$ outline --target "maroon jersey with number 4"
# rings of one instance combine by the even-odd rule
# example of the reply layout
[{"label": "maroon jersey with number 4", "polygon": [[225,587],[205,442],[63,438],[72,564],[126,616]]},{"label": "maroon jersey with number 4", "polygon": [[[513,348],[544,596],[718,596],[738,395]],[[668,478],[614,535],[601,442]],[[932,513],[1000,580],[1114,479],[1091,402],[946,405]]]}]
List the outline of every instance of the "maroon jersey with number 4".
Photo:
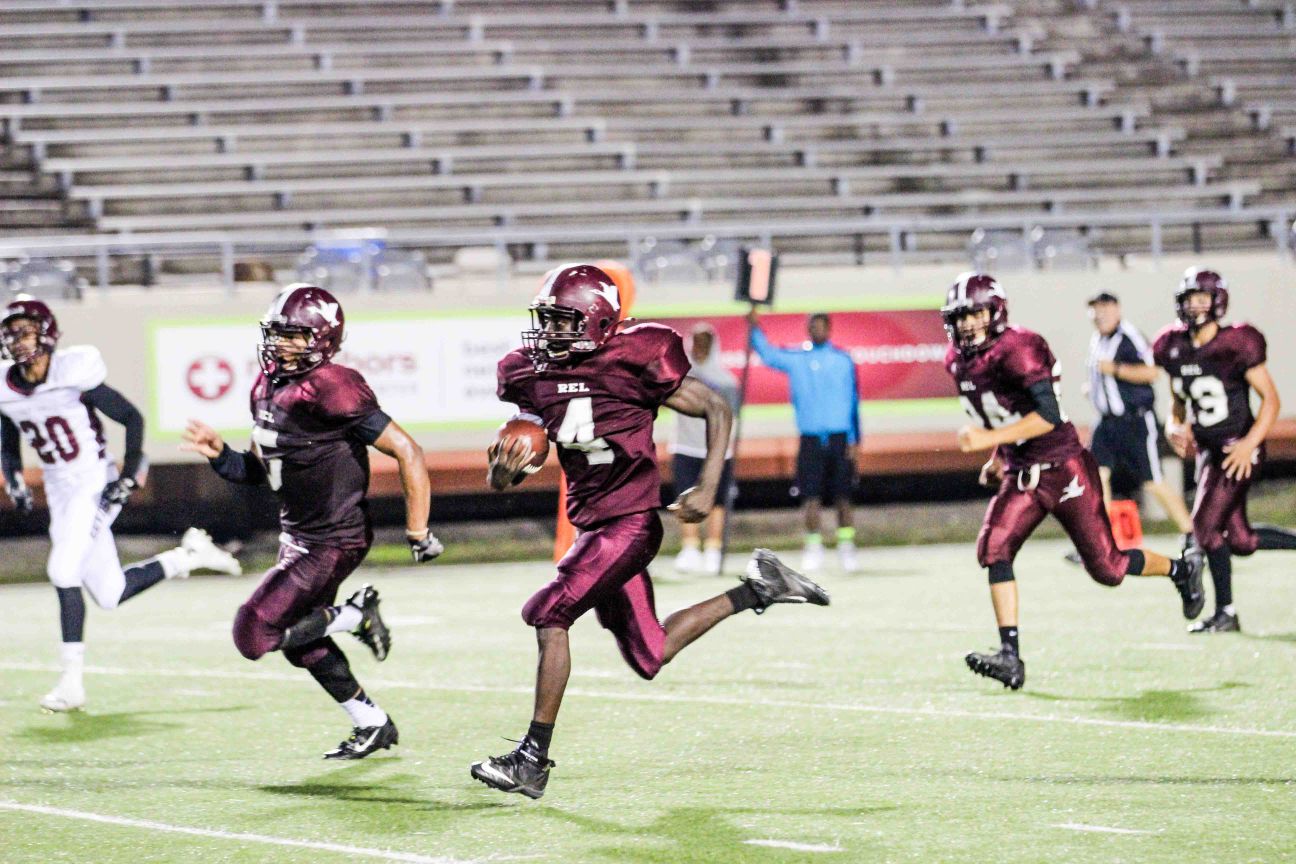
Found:
[{"label": "maroon jersey with number 4", "polygon": [[[1055,392],[1060,391],[1060,367],[1043,336],[1016,326],[1010,326],[987,348],[967,358],[954,346],[946,353],[945,366],[955,381],[964,410],[976,422],[991,430],[1009,425],[1037,410],[1029,388],[1041,381],[1051,381]],[[1046,434],[1021,442],[1001,447],[998,452],[1009,470],[1021,470],[1038,463],[1059,464],[1081,452],[1083,448],[1073,425],[1063,416],[1063,421]]]},{"label": "maroon jersey with number 4", "polygon": [[1155,338],[1153,349],[1155,362],[1169,372],[1173,393],[1191,409],[1194,437],[1201,448],[1220,455],[1223,445],[1246,435],[1254,421],[1250,403],[1250,386],[1245,377],[1248,370],[1266,362],[1267,347],[1265,337],[1249,323],[1221,326],[1210,342],[1194,348],[1188,327],[1181,323],[1167,327]]},{"label": "maroon jersey with number 4", "polygon": [[653,439],[653,423],[660,406],[680,387],[690,367],[681,336],[668,327],[643,323],[620,332],[591,354],[578,355],[538,373],[528,355],[520,348],[503,357],[498,366],[498,398],[542,419],[549,439],[558,445],[559,459],[567,478],[567,516],[575,527],[588,528],[616,517],[660,507],[660,482]]},{"label": "maroon jersey with number 4", "polygon": [[346,549],[368,547],[372,537],[365,498],[369,479],[368,445],[374,440],[373,430],[385,420],[374,394],[360,373],[347,367],[326,363],[300,376],[276,382],[259,375],[251,392],[254,449],[264,465],[269,485],[280,501],[281,528],[297,541]]}]

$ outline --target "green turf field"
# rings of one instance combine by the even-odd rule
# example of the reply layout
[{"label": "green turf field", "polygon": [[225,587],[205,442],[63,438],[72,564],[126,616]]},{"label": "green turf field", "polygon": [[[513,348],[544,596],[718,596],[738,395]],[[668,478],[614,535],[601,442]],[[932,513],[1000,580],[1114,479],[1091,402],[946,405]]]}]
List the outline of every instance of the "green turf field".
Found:
[{"label": "green turf field", "polygon": [[[573,630],[574,674],[551,754],[557,761],[547,796],[539,803],[489,790],[468,778],[469,761],[508,749],[528,720],[534,647],[517,609],[548,572],[546,564],[467,565],[361,572],[381,587],[396,639],[392,655],[382,667],[345,636],[359,678],[401,726],[401,746],[360,763],[325,764],[318,755],[345,736],[346,718],[306,676],[273,655],[254,665],[240,658],[229,641],[229,619],[256,580],[204,578],[161,586],[112,613],[90,610],[87,713],[44,717],[35,704],[55,678],[56,603],[47,584],[0,587],[7,626],[0,670],[0,723],[7,751],[0,763],[0,860],[7,862],[480,862],[1072,862],[1283,861],[1296,857],[1296,554],[1263,553],[1236,565],[1235,595],[1246,634],[1190,638],[1165,580],[1130,580],[1121,589],[1103,589],[1060,559],[1062,544],[1038,540],[1019,558],[1027,686],[1016,694],[967,672],[961,655],[995,641],[986,587],[966,545],[869,551],[869,574],[823,577],[835,598],[831,609],[782,608],[725,622],[648,684],[632,676],[592,617]],[[664,613],[730,586],[728,581],[659,581],[658,606]]]}]

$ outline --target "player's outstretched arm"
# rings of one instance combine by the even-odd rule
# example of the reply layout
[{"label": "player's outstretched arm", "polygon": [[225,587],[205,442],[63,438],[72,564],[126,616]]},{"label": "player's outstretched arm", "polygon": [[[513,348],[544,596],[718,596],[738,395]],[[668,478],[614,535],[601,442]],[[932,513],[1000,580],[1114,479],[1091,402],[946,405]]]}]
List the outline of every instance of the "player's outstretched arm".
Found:
[{"label": "player's outstretched arm", "polygon": [[957,434],[958,444],[962,452],[974,452],[1031,439],[1046,434],[1065,421],[1061,412],[1053,382],[1049,380],[1041,380],[1029,386],[1028,390],[1037,409],[1011,424],[994,429],[987,429],[965,425]]},{"label": "player's outstretched arm", "polygon": [[698,485],[681,493],[676,501],[668,507],[683,521],[691,523],[703,521],[713,508],[723,470],[725,455],[730,437],[734,413],[723,397],[696,378],[685,378],[683,384],[664,402],[665,406],[687,416],[706,418],[707,450]]},{"label": "player's outstretched arm", "polygon": [[432,560],[444,550],[430,530],[428,524],[430,512],[430,481],[423,451],[414,439],[394,421],[390,421],[372,445],[375,449],[397,460],[405,502],[407,519],[406,534],[415,563]]},{"label": "player's outstretched arm", "polygon": [[254,453],[233,450],[214,429],[201,421],[190,419],[182,436],[181,450],[195,452],[208,459],[213,469],[226,481],[248,485],[259,485],[266,481],[267,475],[263,464]]},{"label": "player's outstretched arm", "polygon": [[1227,477],[1241,479],[1249,477],[1252,472],[1254,452],[1263,443],[1279,414],[1281,406],[1276,386],[1266,364],[1262,363],[1246,371],[1246,380],[1262,399],[1255,421],[1246,435],[1237,441],[1223,447],[1226,454],[1222,467]]}]

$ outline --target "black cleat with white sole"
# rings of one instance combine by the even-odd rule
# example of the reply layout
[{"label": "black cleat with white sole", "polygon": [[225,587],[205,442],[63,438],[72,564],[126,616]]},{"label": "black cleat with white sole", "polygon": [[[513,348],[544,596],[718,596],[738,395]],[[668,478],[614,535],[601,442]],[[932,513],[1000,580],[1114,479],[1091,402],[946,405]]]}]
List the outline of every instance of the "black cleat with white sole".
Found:
[{"label": "black cleat with white sole", "polygon": [[325,753],[323,758],[327,760],[355,760],[362,759],[379,750],[388,749],[397,744],[399,740],[399,732],[389,716],[386,723],[381,726],[367,727],[354,727],[351,736],[332,750]]},{"label": "black cleat with white sole", "polygon": [[1181,596],[1183,617],[1188,620],[1196,619],[1202,612],[1205,602],[1205,594],[1203,586],[1203,574],[1205,563],[1205,556],[1200,548],[1194,547],[1185,550],[1180,560],[1186,570],[1185,575],[1173,583]]},{"label": "black cleat with white sole", "polygon": [[556,763],[531,751],[523,744],[508,754],[489,758],[471,765],[470,772],[472,777],[493,788],[504,792],[521,794],[533,799],[538,799],[543,796],[548,782],[550,770]]},{"label": "black cleat with white sole", "polygon": [[1241,632],[1240,621],[1236,613],[1231,613],[1220,610],[1209,618],[1197,622],[1189,628],[1189,633]]},{"label": "black cleat with white sole", "polygon": [[1025,684],[1025,665],[1018,655],[1002,647],[997,653],[981,653],[973,652],[966,655],[965,660],[969,668],[976,674],[999,681],[1006,687],[1017,690]]},{"label": "black cleat with white sole", "polygon": [[352,633],[360,642],[370,649],[379,662],[384,661],[388,655],[392,640],[390,630],[381,617],[379,607],[380,599],[377,591],[373,586],[366,584],[348,600],[347,604],[360,610],[362,617],[360,623]]},{"label": "black cleat with white sole", "polygon": [[769,549],[757,548],[748,563],[746,571],[740,579],[751,587],[762,603],[754,609],[759,614],[771,605],[781,603],[805,603],[822,606],[829,606],[831,596],[818,584],[787,566]]}]

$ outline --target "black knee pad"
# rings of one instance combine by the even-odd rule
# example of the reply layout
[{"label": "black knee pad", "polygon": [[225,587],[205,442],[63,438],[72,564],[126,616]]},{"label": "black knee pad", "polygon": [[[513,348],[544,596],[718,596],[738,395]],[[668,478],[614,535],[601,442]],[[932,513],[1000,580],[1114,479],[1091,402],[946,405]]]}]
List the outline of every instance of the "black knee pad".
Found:
[{"label": "black knee pad", "polygon": [[988,566],[988,580],[991,585],[996,584],[1014,581],[1015,579],[1012,562],[996,562]]},{"label": "black knee pad", "polygon": [[1146,565],[1146,557],[1143,551],[1139,549],[1132,549],[1126,551],[1127,558],[1126,575],[1141,575]]}]

